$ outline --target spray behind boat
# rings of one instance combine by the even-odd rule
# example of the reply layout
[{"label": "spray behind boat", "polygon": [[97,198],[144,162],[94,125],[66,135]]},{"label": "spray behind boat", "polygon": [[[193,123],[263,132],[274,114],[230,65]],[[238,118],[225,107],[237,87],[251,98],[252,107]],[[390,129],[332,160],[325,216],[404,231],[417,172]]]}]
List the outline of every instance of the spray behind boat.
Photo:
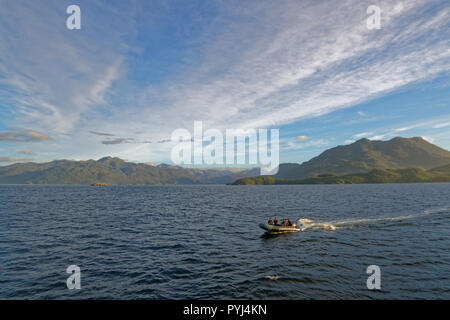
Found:
[{"label": "spray behind boat", "polygon": [[424,217],[433,214],[443,213],[448,212],[450,208],[439,208],[437,209],[427,209],[420,213],[415,214],[392,217],[368,218],[357,219],[343,220],[339,220],[324,222],[317,222],[306,218],[302,218],[298,219],[298,224],[301,230],[299,231],[304,231],[313,229],[336,230],[342,228],[346,228],[362,225],[372,224],[380,222],[392,222]]}]

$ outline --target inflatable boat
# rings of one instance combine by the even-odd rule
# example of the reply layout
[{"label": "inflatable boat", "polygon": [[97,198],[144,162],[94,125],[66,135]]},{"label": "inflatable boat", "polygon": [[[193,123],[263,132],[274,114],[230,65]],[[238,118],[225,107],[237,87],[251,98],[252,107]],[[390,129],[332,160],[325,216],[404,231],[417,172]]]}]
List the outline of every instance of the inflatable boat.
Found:
[{"label": "inflatable boat", "polygon": [[280,233],[297,232],[301,230],[300,228],[294,225],[295,226],[287,226],[264,223],[261,223],[259,226],[263,229],[270,233]]}]

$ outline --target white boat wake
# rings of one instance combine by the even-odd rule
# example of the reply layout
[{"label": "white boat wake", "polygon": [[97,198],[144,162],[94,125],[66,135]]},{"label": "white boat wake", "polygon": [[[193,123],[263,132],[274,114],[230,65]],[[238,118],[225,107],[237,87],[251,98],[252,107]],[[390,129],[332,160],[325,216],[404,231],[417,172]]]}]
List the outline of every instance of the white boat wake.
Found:
[{"label": "white boat wake", "polygon": [[339,220],[323,222],[317,222],[306,218],[302,218],[298,219],[298,227],[300,227],[301,231],[305,231],[315,229],[331,230],[335,230],[339,228],[348,227],[359,225],[368,224],[385,221],[398,221],[417,218],[424,217],[433,214],[441,213],[450,212],[450,208],[442,208],[438,209],[426,210],[423,213],[416,214],[394,217],[367,218],[363,219]]}]

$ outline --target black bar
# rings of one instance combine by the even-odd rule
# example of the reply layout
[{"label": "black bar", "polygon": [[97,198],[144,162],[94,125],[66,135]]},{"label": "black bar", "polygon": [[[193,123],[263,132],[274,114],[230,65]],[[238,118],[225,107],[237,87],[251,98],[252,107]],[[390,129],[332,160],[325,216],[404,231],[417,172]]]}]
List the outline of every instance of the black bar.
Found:
[{"label": "black bar", "polygon": [[38,301],[32,300],[22,301],[12,300],[10,301],[0,301],[0,306],[3,312],[10,311],[16,316],[33,314],[42,311],[48,316],[60,317],[67,315],[78,315],[89,316],[102,315],[111,313],[118,317],[126,317],[126,320],[134,315],[140,315],[145,319],[205,319],[284,319],[295,315],[295,319],[310,318],[318,318],[342,316],[346,318],[351,317],[362,319],[368,317],[379,317],[383,318],[392,313],[392,308],[398,308],[403,318],[407,315],[422,311],[431,306],[436,313],[440,307],[444,312],[450,305],[448,301],[408,301],[394,300],[358,301],[354,300],[348,301],[327,301],[261,300],[194,300],[190,301],[172,300],[105,300],[96,300]]}]

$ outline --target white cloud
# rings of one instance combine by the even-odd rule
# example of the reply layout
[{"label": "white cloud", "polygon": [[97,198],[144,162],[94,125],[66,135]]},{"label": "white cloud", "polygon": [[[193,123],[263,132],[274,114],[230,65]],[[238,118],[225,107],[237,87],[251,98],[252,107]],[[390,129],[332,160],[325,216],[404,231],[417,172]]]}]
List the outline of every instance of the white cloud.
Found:
[{"label": "white cloud", "polygon": [[[56,28],[47,21],[60,21],[57,2],[32,3],[21,1],[3,1],[0,21],[24,35],[22,40],[0,28],[0,72],[6,77],[2,81],[16,92],[10,99],[16,104],[16,122],[24,126],[31,123],[44,132],[75,132],[74,137],[62,137],[49,154],[65,153],[75,158],[113,153],[144,161],[166,156],[170,148],[163,144],[156,145],[123,143],[114,145],[101,145],[102,137],[95,138],[87,131],[112,132],[119,137],[156,141],[166,139],[175,128],[183,127],[191,130],[194,120],[204,120],[206,126],[219,129],[233,128],[281,126],[301,119],[315,117],[380,96],[415,82],[427,80],[450,68],[450,50],[443,30],[448,30],[449,9],[431,10],[439,1],[420,0],[397,3],[390,1],[376,1],[382,9],[382,30],[368,30],[365,23],[368,1],[282,1],[268,1],[219,3],[218,8],[222,28],[202,34],[193,52],[186,52],[185,59],[175,75],[144,89],[123,78],[131,74],[126,49],[136,55],[145,51],[144,43],[128,43],[122,40],[135,37],[135,19],[123,19],[129,15],[139,15],[139,8],[130,7],[130,13],[101,7],[108,19],[99,19],[92,30],[86,28],[76,33]],[[125,95],[118,105],[107,105],[116,89]],[[291,142],[290,148],[304,147]],[[46,18],[38,18],[37,13],[44,14]],[[119,24],[111,27],[109,20]],[[107,108],[103,113],[98,107]]]},{"label": "white cloud", "polygon": [[387,135],[381,134],[380,135],[376,135],[368,138],[370,140],[380,140],[384,139]]},{"label": "white cloud", "polygon": [[450,126],[450,122],[443,122],[445,123],[440,123],[433,126],[433,128],[442,128]]},{"label": "white cloud", "polygon": [[[112,25],[108,22],[99,20],[96,24],[91,24],[84,29],[77,31],[68,31],[64,23],[66,16],[65,7],[53,1],[2,1],[0,15],[0,58],[1,72],[0,83],[7,91],[2,95],[8,97],[8,102],[14,106],[15,124],[25,127],[34,127],[47,132],[70,132],[76,127],[84,113],[91,113],[95,107],[105,104],[107,91],[120,76],[122,56],[119,50],[110,50],[115,45],[109,40],[115,40],[103,34],[104,28]],[[88,10],[84,10],[84,19],[88,20],[90,15]],[[110,34],[117,34],[110,29]]]},{"label": "white cloud", "polygon": [[[306,16],[316,16],[311,12],[320,12],[323,16],[327,3],[306,5],[300,10],[294,8],[274,11],[279,21],[278,27],[281,31],[277,34],[268,34],[272,38],[263,43],[256,41],[255,47],[249,48],[252,54],[248,55],[246,51],[234,59],[237,63],[219,79],[194,88],[195,94],[188,90],[183,96],[183,103],[206,112],[207,116],[217,121],[224,119],[255,127],[285,124],[301,118],[315,116],[350,105],[434,74],[433,65],[440,70],[447,66],[449,53],[443,43],[438,44],[436,48],[420,45],[412,52],[396,48],[390,52],[384,52],[392,43],[393,35],[388,33],[384,35],[371,33],[361,25],[355,11],[347,6],[351,3],[347,2],[341,6],[339,4],[319,21],[314,21]],[[406,33],[399,30],[395,21],[388,20],[384,29],[399,33],[404,36],[404,41],[413,41],[416,37],[412,30],[406,29]],[[352,63],[353,58],[362,60],[358,68],[349,70],[345,67],[348,62]],[[419,27],[413,31],[420,35],[424,29]],[[389,5],[386,1],[384,11],[390,12]],[[363,61],[368,58],[372,59],[371,63]],[[296,12],[296,16],[291,15],[288,11]],[[439,19],[435,24],[444,23]],[[341,16],[343,23],[337,22]],[[287,6],[295,6],[291,2]]]},{"label": "white cloud", "polygon": [[292,141],[288,141],[286,145],[281,147],[284,149],[287,150],[297,150],[302,149],[308,147],[321,147],[329,145],[329,144],[326,140],[322,139],[313,139],[315,140],[311,140],[304,142]]},{"label": "white cloud", "polygon": [[364,132],[356,134],[355,134],[351,137],[354,138],[361,138],[366,137],[373,134],[372,132]]}]

